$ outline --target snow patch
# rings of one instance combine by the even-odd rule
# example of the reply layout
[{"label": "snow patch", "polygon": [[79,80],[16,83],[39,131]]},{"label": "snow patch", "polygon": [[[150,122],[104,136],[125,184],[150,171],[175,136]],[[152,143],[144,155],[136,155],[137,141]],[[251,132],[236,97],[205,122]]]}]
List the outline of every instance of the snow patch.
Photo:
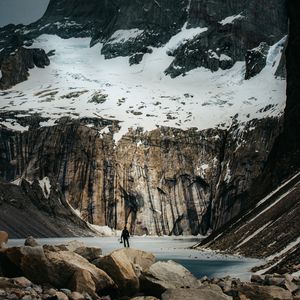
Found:
[{"label": "snow patch", "polygon": [[19,178],[15,179],[16,180],[9,182],[15,185],[20,186],[22,182],[22,178]]},{"label": "snow patch", "polygon": [[28,131],[29,127],[30,126],[23,126],[18,123],[14,120],[10,120],[8,119],[5,121],[1,121],[1,123],[0,124],[6,127],[15,131],[19,131],[21,132]]},{"label": "snow patch", "polygon": [[45,177],[41,180],[39,180],[39,184],[42,190],[44,196],[47,200],[49,198],[51,190],[51,186],[50,179],[47,177]]},{"label": "snow patch", "polygon": [[238,249],[236,248],[238,248],[250,240],[262,231],[272,223],[273,222],[269,222],[267,223],[263,226],[254,232],[254,233],[250,235],[246,238],[234,248]]},{"label": "snow patch", "polygon": [[283,194],[271,204],[266,208],[259,213],[253,218],[248,222],[247,223],[253,222],[256,219],[267,211],[271,209],[274,206],[288,195],[293,191],[295,190],[295,187],[291,188],[290,190]]},{"label": "snow patch", "polygon": [[289,244],[282,250],[278,253],[275,254],[268,257],[267,260],[272,260],[276,257],[279,257],[287,252],[296,246],[300,243],[300,237],[297,238],[297,239]]},{"label": "snow patch", "polygon": [[110,44],[123,43],[127,42],[127,41],[136,39],[137,37],[141,35],[144,31],[136,28],[135,29],[123,30],[118,30],[112,34],[112,35],[108,41]]},{"label": "snow patch", "polygon": [[287,185],[293,180],[299,176],[300,174],[300,172],[299,172],[296,174],[288,180],[286,181],[276,189],[268,195],[261,200],[261,201],[256,204],[255,208],[259,207],[261,205],[268,200],[275,194]]},{"label": "snow patch", "polygon": [[219,59],[221,60],[219,61],[231,61],[232,59],[232,58],[224,54],[221,54]]},{"label": "snow patch", "polygon": [[180,46],[191,40],[196,36],[206,31],[207,31],[208,28],[206,27],[202,28],[198,27],[194,28],[187,28],[187,21],[183,26],[180,32],[179,32],[169,40],[165,47],[170,51],[173,51]]},{"label": "snow patch", "polygon": [[224,25],[229,24],[235,23],[233,22],[236,20],[238,20],[244,18],[244,16],[240,13],[241,14],[229,16],[224,19],[221,21],[219,23],[224,26]]}]

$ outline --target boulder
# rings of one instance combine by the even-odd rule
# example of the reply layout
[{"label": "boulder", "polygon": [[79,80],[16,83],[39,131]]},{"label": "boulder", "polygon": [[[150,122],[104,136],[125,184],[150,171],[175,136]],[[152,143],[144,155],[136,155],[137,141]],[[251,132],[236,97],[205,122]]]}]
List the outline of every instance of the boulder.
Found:
[{"label": "boulder", "polygon": [[298,287],[294,282],[293,284],[293,280],[292,276],[288,275],[266,275],[264,283],[266,285],[272,285],[281,287],[291,292],[291,293],[295,292],[298,288]]},{"label": "boulder", "polygon": [[152,295],[158,297],[168,289],[185,288],[198,288],[201,284],[188,270],[179,264],[173,261],[164,262],[160,261],[154,264],[150,267],[148,271],[144,272],[141,277],[141,283],[143,292],[148,295]]},{"label": "boulder", "polygon": [[46,249],[50,251],[71,251],[75,252],[77,249],[81,248],[85,248],[86,246],[83,242],[76,240],[74,240],[67,243],[59,245],[43,245],[44,249]]},{"label": "boulder", "polygon": [[64,293],[60,291],[56,291],[54,295],[52,296],[56,298],[56,300],[67,300],[69,299],[67,295]]},{"label": "boulder", "polygon": [[8,233],[4,231],[0,231],[0,249],[5,247],[6,243],[7,245],[8,237]]},{"label": "boulder", "polygon": [[74,252],[88,260],[90,262],[98,258],[102,255],[102,251],[100,248],[92,247],[87,247],[83,246],[85,247],[80,247],[74,250]]},{"label": "boulder", "polygon": [[[113,281],[104,271],[99,269],[95,266],[79,255],[73,252],[69,251],[61,251],[55,252],[49,251],[45,251],[45,254],[52,267],[53,271],[53,282],[55,282],[55,287],[64,287],[71,288],[75,281],[79,285],[80,282],[83,282],[87,279],[92,279],[92,283],[88,285],[85,291],[90,294],[91,288],[94,283],[95,287],[94,292],[100,292],[100,294],[102,290],[107,290],[114,289],[115,285]],[[66,274],[65,275],[66,284],[62,285],[61,282],[62,278],[62,274]],[[81,292],[85,290],[82,285]],[[78,280],[74,279],[74,276],[78,277]],[[73,274],[72,278],[70,278],[70,274]],[[86,275],[89,273],[91,275]]]},{"label": "boulder", "polygon": [[272,299],[281,300],[288,300],[292,299],[292,294],[288,291],[280,287],[276,286],[265,286],[253,285],[246,283],[245,283],[237,289],[242,294],[248,298],[258,300],[274,300]]},{"label": "boulder", "polygon": [[218,293],[223,293],[223,290],[219,285],[215,284],[207,284],[200,287],[203,288],[208,289],[214,291]]},{"label": "boulder", "polygon": [[85,299],[84,295],[78,292],[72,292],[70,298],[72,300],[85,300]]},{"label": "boulder", "polygon": [[142,269],[142,271],[145,271],[149,269],[151,265],[153,265],[155,262],[155,257],[152,253],[140,250],[138,250],[130,248],[124,248],[115,251],[113,252],[125,254],[124,255],[129,259],[129,261],[133,264],[139,265]]},{"label": "boulder", "polygon": [[86,286],[86,292],[91,293],[92,288],[94,293],[99,291],[106,290],[114,289],[115,285],[112,279],[103,271],[99,269],[78,254],[70,251],[50,251],[39,246],[35,247],[24,246],[6,249],[5,254],[11,262],[20,268],[26,277],[36,283],[43,284],[49,284],[57,288],[71,288],[76,282],[78,286],[87,278],[92,281]]},{"label": "boulder", "polygon": [[217,286],[224,292],[229,292],[232,288],[232,280],[228,279],[224,279],[217,283]]},{"label": "boulder", "polygon": [[131,262],[123,251],[114,251],[108,255],[98,259],[93,262],[93,264],[102,270],[104,270],[114,281],[117,285],[119,294],[134,295],[138,291],[140,286],[139,283],[139,279],[136,274],[135,270]]},{"label": "boulder", "polygon": [[263,275],[253,274],[251,277],[251,282],[253,282],[261,284],[263,283],[265,279],[265,275]]},{"label": "boulder", "polygon": [[158,298],[151,296],[140,296],[132,298],[129,300],[160,300]]},{"label": "boulder", "polygon": [[48,282],[50,275],[51,277],[51,271],[48,275],[50,266],[47,259],[41,246],[35,247],[25,246],[20,247],[12,247],[5,250],[4,254],[6,259],[13,267],[15,273],[21,272],[27,278],[36,283],[44,283]]},{"label": "boulder", "polygon": [[96,289],[95,282],[93,281],[91,273],[86,270],[77,270],[74,274],[69,286],[71,290],[76,291],[80,293],[87,292],[95,298],[96,297],[95,293]]},{"label": "boulder", "polygon": [[39,246],[38,242],[31,236],[30,236],[28,237],[27,237],[24,244],[25,246],[29,246],[34,247]]},{"label": "boulder", "polygon": [[184,299],[203,300],[230,300],[233,298],[231,297],[226,295],[221,291],[217,291],[208,287],[201,287],[203,288],[175,289],[169,289],[162,294],[162,300],[180,300]]},{"label": "boulder", "polygon": [[69,289],[61,289],[59,290],[65,294],[70,298],[72,291]]}]

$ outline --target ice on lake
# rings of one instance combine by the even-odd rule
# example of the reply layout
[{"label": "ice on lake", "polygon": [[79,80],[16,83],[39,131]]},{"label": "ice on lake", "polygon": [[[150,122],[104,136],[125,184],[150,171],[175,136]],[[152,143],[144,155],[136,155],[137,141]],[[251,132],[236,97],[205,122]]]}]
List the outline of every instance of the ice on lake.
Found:
[{"label": "ice on lake", "polygon": [[[130,247],[136,249],[152,252],[156,256],[157,260],[173,260],[181,264],[191,271],[198,279],[203,276],[214,277],[224,277],[228,275],[232,277],[236,277],[245,280],[249,280],[251,275],[251,268],[264,262],[261,260],[223,254],[210,251],[200,251],[189,248],[199,242],[199,238],[191,237],[136,237],[134,236],[130,238]],[[92,246],[101,248],[104,255],[109,253],[114,250],[122,248],[119,237],[114,237],[62,238],[54,238],[36,239],[41,244],[62,244],[75,239],[83,242],[88,246]],[[24,244],[24,239],[13,239],[9,241],[8,246],[19,246]]]}]

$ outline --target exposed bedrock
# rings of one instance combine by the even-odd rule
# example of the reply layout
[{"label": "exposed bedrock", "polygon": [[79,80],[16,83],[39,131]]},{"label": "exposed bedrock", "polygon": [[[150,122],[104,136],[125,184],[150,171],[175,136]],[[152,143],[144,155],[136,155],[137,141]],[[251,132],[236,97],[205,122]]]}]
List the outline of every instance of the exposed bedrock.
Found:
[{"label": "exposed bedrock", "polygon": [[0,136],[1,165],[0,174],[3,179],[10,181],[22,176],[30,181],[36,178],[42,179],[47,176],[55,178],[59,184],[68,202],[79,211],[83,219],[99,225],[108,225],[114,228],[122,228],[127,221],[134,234],[197,234],[220,226],[240,212],[245,196],[253,180],[261,173],[280,127],[280,120],[276,119],[253,120],[244,126],[244,131],[234,126],[228,131],[213,129],[199,131],[195,129],[184,130],[161,127],[149,132],[144,132],[140,129],[130,131],[115,145],[112,133],[100,134],[97,129],[84,126],[80,121],[65,122],[57,126],[35,129],[22,133],[2,129]]},{"label": "exposed bedrock", "polygon": [[29,49],[22,47],[16,49],[1,60],[0,61],[0,65],[2,76],[0,79],[0,89],[6,89],[10,88],[18,83],[26,80],[29,76],[29,70],[35,67],[43,68],[49,65],[50,61],[47,55],[43,49]]}]

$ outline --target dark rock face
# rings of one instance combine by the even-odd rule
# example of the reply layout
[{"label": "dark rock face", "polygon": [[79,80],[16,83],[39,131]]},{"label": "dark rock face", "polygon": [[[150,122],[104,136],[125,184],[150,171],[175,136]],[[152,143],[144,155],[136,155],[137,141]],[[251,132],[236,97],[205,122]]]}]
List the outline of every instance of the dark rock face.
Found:
[{"label": "dark rock face", "polygon": [[[175,50],[171,55],[174,56],[174,60],[165,73],[175,77],[189,71],[197,67],[203,67],[211,69],[213,71],[230,68],[237,61],[243,61],[247,50],[257,47],[260,43],[264,42],[271,45],[280,40],[287,33],[286,1],[253,1],[250,3],[246,1],[226,1],[222,3],[219,1],[199,1],[191,1],[190,14],[188,20],[190,27],[199,26],[208,27],[207,31],[197,36],[193,39]],[[228,16],[235,17],[233,21],[225,21]],[[264,18],[267,14],[270,18]]]},{"label": "dark rock face", "polygon": [[263,172],[270,152],[272,148],[274,141],[279,133],[281,125],[281,121],[276,119],[265,119],[261,120],[255,120],[248,123],[242,131],[239,126],[233,127],[229,132],[224,147],[221,175],[218,182],[218,192],[211,202],[210,219],[210,225],[213,229],[217,229],[240,213],[244,208],[247,197],[250,197],[249,188],[257,177]]},{"label": "dark rock face", "polygon": [[299,225],[300,201],[299,193],[300,189],[300,175],[298,174],[275,191],[264,198],[252,209],[241,215],[224,228],[223,226],[221,235],[217,232],[207,239],[201,244],[212,249],[218,249],[235,253],[237,252],[243,255],[253,257],[268,257],[272,255],[276,258],[276,253],[283,251],[281,256],[277,257],[274,262],[272,258],[264,268],[271,267],[276,261],[283,260],[289,263],[285,271],[283,271],[284,263],[267,272],[294,272],[298,270],[299,258],[296,260],[297,245],[285,251],[286,245],[298,238],[300,229]]},{"label": "dark rock face", "polygon": [[19,185],[11,184],[0,182],[0,226],[8,232],[10,238],[22,238],[31,235],[38,237],[71,236],[78,235],[87,236],[93,234],[79,217],[73,213],[63,195],[60,191],[55,182],[51,181],[52,185],[48,195],[46,189],[41,187],[42,184],[36,180],[31,184],[23,179]]},{"label": "dark rock face", "polygon": [[26,80],[29,76],[28,70],[34,68],[35,66],[41,68],[48,66],[50,62],[48,57],[43,49],[27,49],[22,47],[17,49],[2,60],[1,67],[2,77],[0,80],[0,89],[7,89],[21,82]]},{"label": "dark rock face", "polygon": [[199,131],[192,129],[186,131],[164,127],[145,133],[141,130],[130,131],[115,145],[112,133],[100,135],[97,130],[83,126],[79,121],[62,123],[58,126],[37,129],[19,133],[2,130],[1,137],[1,177],[7,180],[12,180],[22,175],[31,180],[52,175],[59,184],[69,203],[81,212],[81,216],[92,223],[109,226],[113,228],[122,228],[126,222],[134,234],[197,234],[205,231],[210,227],[216,228],[239,213],[246,192],[254,179],[261,173],[274,139],[278,133],[278,119],[270,119],[250,122],[242,133],[236,126],[229,131],[214,129]]},{"label": "dark rock face", "polygon": [[267,56],[269,50],[269,46],[265,43],[261,43],[257,48],[250,50],[248,50],[245,57],[246,63],[246,69],[245,78],[246,80],[251,78],[260,73],[265,66],[266,66],[266,62]]}]

